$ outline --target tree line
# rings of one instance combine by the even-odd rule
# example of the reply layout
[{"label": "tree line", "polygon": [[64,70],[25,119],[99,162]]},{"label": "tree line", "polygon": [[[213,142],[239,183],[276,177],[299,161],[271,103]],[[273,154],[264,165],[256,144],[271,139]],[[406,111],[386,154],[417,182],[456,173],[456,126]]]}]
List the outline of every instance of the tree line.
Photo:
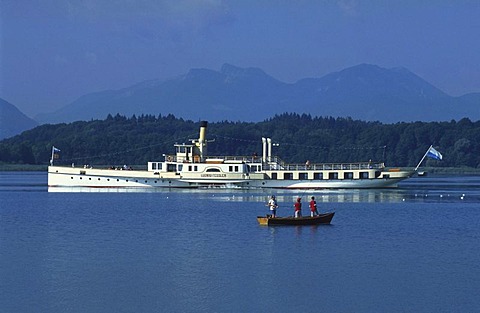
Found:
[{"label": "tree line", "polygon": [[[388,124],[355,120],[351,118],[316,117],[307,114],[285,113],[260,122],[239,122],[225,121],[208,123],[207,139],[213,141],[208,144],[208,155],[214,156],[227,155],[262,155],[262,137],[270,137],[274,143],[273,152],[287,162],[301,163],[307,160],[311,162],[336,162],[383,161],[389,166],[415,167],[431,144],[444,155],[443,161],[427,160],[425,165],[440,167],[480,167],[480,121],[473,122],[466,118],[458,121],[442,122],[417,122]],[[144,164],[149,161],[163,159],[162,154],[174,154],[174,143],[186,143],[198,137],[200,121],[185,120],[171,115],[163,116],[146,115],[127,117],[118,114],[114,116],[110,115],[104,120],[80,121],[67,124],[42,125],[16,136],[0,141],[0,162],[16,164],[48,164],[51,157],[52,145],[60,149],[60,158],[55,160],[56,164],[78,164],[105,165]]]}]

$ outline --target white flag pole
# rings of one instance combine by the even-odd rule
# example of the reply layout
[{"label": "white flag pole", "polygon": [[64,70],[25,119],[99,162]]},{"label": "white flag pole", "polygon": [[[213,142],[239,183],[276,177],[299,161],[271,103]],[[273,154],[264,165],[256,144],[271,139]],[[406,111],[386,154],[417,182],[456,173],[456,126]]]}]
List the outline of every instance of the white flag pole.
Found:
[{"label": "white flag pole", "polygon": [[431,147],[432,149],[433,145],[431,145],[427,150],[426,152],[418,164],[415,168],[414,171],[417,171],[419,167],[427,155],[430,150]]},{"label": "white flag pole", "polygon": [[50,162],[50,165],[53,166],[54,158],[54,154],[55,148],[56,147],[52,146],[52,150]]}]

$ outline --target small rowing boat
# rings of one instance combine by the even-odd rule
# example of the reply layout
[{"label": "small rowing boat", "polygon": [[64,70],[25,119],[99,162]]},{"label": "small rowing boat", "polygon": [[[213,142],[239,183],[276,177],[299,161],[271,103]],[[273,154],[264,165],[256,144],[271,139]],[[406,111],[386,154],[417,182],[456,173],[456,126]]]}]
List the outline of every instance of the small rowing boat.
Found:
[{"label": "small rowing boat", "polygon": [[334,215],[334,212],[330,212],[328,213],[320,214],[316,216],[312,217],[308,216],[295,218],[296,217],[277,217],[273,218],[271,215],[263,216],[257,216],[257,220],[260,225],[311,225],[326,224],[330,224],[331,221]]}]

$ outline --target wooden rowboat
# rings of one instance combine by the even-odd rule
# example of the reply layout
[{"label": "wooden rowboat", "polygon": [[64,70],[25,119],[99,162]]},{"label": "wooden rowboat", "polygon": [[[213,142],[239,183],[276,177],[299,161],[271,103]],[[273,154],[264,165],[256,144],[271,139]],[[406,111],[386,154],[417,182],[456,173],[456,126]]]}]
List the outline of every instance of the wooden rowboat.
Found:
[{"label": "wooden rowboat", "polygon": [[314,217],[307,216],[298,218],[292,217],[276,217],[274,218],[269,215],[265,216],[257,216],[257,220],[260,225],[311,225],[326,224],[330,224],[331,221],[334,215],[334,212],[330,212],[328,213],[320,214]]}]

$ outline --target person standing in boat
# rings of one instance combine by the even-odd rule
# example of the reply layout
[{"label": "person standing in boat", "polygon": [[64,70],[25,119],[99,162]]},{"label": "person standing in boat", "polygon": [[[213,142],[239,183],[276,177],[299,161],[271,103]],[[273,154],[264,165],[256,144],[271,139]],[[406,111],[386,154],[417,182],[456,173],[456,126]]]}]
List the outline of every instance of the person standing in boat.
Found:
[{"label": "person standing in boat", "polygon": [[309,203],[311,213],[311,217],[313,217],[317,215],[319,215],[317,208],[317,204],[316,203],[315,198],[313,195],[311,198],[310,205]]},{"label": "person standing in boat", "polygon": [[296,199],[298,200],[294,203],[295,214],[295,218],[301,217],[302,216],[301,211],[301,198],[300,197]]},{"label": "person standing in boat", "polygon": [[276,210],[278,207],[276,199],[274,195],[272,195],[267,205],[269,206],[269,209],[272,217],[275,218],[276,216]]}]

